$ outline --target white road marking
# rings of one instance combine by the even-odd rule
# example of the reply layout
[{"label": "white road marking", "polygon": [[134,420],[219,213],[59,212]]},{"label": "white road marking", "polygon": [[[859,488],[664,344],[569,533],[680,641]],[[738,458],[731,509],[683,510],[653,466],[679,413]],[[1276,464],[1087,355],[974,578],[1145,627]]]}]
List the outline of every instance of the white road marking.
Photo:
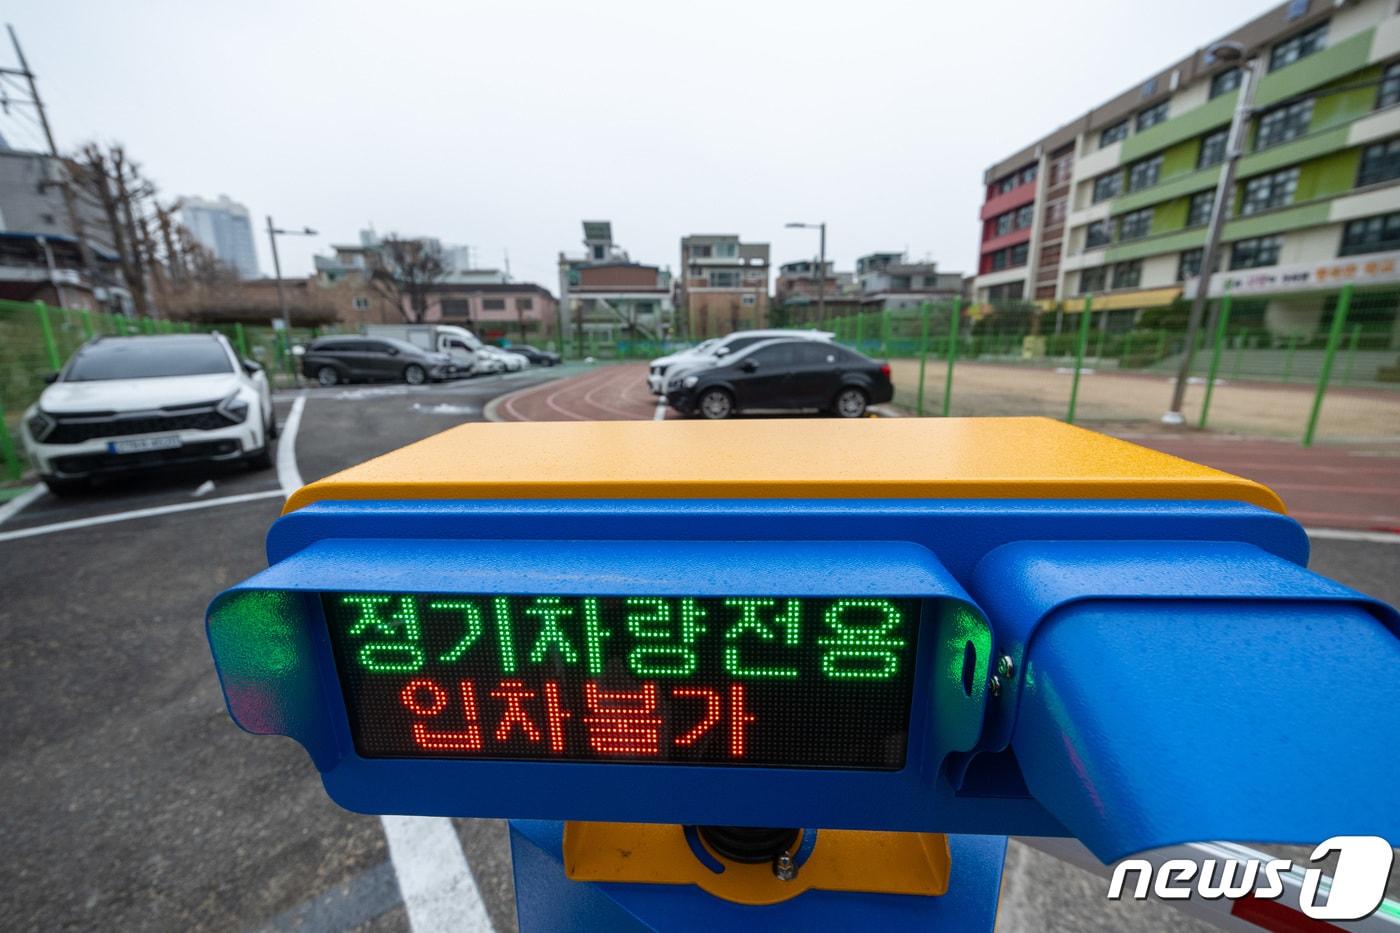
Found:
[{"label": "white road marking", "polygon": [[192,493],[193,498],[200,498],[214,491],[216,485],[213,480],[206,480],[195,489]]},{"label": "white road marking", "polygon": [[61,522],[0,533],[0,542],[99,525],[161,515],[253,501],[283,496],[281,489],[229,496],[220,498],[152,507]]},{"label": "white road marking", "polygon": [[1400,534],[1383,532],[1377,532],[1343,529],[1319,528],[1304,528],[1310,538],[1329,540],[1357,541],[1384,544],[1400,544]]},{"label": "white road marking", "polygon": [[653,419],[655,421],[665,420],[667,408],[667,404],[664,397],[659,400],[658,401],[654,412]]},{"label": "white road marking", "polygon": [[289,496],[303,485],[295,457],[295,442],[306,401],[306,393],[298,394],[284,423],[278,442],[276,461],[276,470],[279,483],[284,495]]},{"label": "white road marking", "polygon": [[11,499],[0,507],[0,523],[4,522],[20,512],[30,504],[45,494],[46,490],[42,484],[38,484]]},{"label": "white road marking", "polygon": [[[385,815],[381,819],[399,889],[414,933],[436,933],[448,931],[492,931],[492,925],[468,865],[458,837],[450,819]],[[276,464],[280,490],[275,495],[289,496],[303,485],[296,459],[295,444],[307,399],[304,393],[296,397],[279,438]]]},{"label": "white road marking", "polygon": [[381,819],[411,928],[416,933],[436,933],[448,931],[491,931],[493,927],[468,866],[456,830],[448,818],[383,815]]}]

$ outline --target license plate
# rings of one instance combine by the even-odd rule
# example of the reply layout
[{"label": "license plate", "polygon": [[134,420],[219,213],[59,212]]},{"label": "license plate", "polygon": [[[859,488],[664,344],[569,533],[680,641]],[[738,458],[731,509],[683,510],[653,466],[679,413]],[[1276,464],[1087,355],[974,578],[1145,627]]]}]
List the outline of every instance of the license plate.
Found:
[{"label": "license plate", "polygon": [[109,442],[108,449],[110,453],[119,454],[137,453],[178,448],[182,443],[178,436],[143,438]]}]

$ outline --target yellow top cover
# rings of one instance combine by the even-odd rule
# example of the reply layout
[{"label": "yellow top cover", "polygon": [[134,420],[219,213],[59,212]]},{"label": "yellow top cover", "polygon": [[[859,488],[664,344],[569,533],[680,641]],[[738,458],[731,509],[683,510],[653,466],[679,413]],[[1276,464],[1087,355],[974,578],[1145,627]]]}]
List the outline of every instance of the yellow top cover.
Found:
[{"label": "yellow top cover", "polygon": [[1232,500],[1284,512],[1282,501],[1269,489],[1252,481],[1049,418],[994,418],[786,419],[782,420],[471,423],[457,427],[302,487],[287,501],[287,512],[318,501],[367,499],[906,498],[1095,498]]}]

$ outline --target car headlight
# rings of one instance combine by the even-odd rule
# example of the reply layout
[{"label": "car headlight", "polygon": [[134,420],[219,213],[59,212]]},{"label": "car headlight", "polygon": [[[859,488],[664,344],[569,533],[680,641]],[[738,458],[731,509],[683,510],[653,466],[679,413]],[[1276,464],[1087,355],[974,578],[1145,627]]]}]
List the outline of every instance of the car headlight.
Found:
[{"label": "car headlight", "polygon": [[242,398],[236,392],[217,405],[217,411],[227,420],[235,424],[244,422],[248,416],[250,406],[246,400]]},{"label": "car headlight", "polygon": [[684,388],[693,388],[698,382],[698,376],[691,375],[693,376],[688,376],[683,379],[682,384]]},{"label": "car headlight", "polygon": [[33,415],[28,418],[27,425],[31,437],[37,442],[42,442],[50,435],[57,425],[56,420],[40,409],[36,409]]}]

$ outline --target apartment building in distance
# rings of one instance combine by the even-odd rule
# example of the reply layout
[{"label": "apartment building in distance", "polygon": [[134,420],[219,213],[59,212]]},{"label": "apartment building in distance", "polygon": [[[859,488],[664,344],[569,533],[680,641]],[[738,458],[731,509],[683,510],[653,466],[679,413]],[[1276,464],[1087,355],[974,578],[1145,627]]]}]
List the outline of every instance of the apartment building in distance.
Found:
[{"label": "apartment building in distance", "polygon": [[880,252],[858,257],[855,276],[865,310],[890,310],[918,306],[924,303],[950,299],[961,295],[963,275],[959,273],[939,273],[935,261],[911,262],[904,253]]},{"label": "apartment building in distance", "polygon": [[[1394,0],[1289,0],[1220,39],[1237,42],[1256,58],[1260,77],[1221,242],[1221,272],[1242,295],[1255,289],[1272,296],[1258,303],[1259,324],[1274,332],[1312,333],[1322,322],[1329,300],[1322,291],[1284,296],[1285,286],[1337,287],[1350,280],[1361,286],[1400,281],[1400,20]],[[1239,65],[1216,60],[1202,47],[1086,114],[991,166],[986,173],[974,302],[1034,300],[1044,309],[1082,310],[1084,295],[1093,293],[1093,308],[1134,313],[1171,303],[1194,288],[1240,81]]]},{"label": "apartment building in distance", "polygon": [[676,303],[682,328],[690,339],[699,339],[724,335],[736,330],[764,327],[767,321],[770,248],[768,243],[743,243],[735,234],[693,234],[681,239],[681,260]]},{"label": "apartment building in distance", "polygon": [[249,208],[222,194],[216,201],[194,197],[183,197],[180,203],[181,222],[199,242],[209,249],[218,260],[236,271],[240,277],[247,279],[256,278],[259,272]]},{"label": "apartment building in distance", "polygon": [[675,319],[670,270],[632,261],[625,250],[614,244],[610,221],[583,221],[585,254],[571,256],[561,252],[558,259],[560,282],[559,307],[563,339],[572,339],[578,352],[595,343],[643,340],[664,340],[674,335]]}]

